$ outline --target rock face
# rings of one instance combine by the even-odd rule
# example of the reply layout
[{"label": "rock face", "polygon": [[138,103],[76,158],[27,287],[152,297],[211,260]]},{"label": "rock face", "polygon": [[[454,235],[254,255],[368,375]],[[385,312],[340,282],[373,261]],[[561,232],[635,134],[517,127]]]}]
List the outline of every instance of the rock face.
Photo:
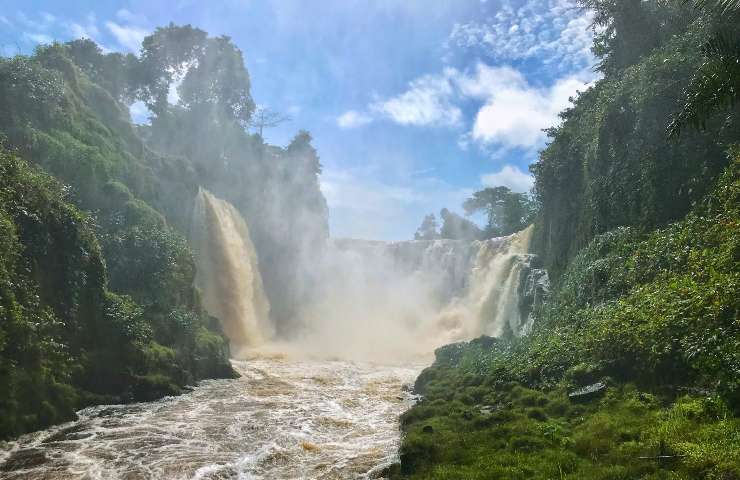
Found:
[{"label": "rock face", "polygon": [[520,335],[526,335],[531,332],[534,325],[534,313],[542,304],[546,299],[550,292],[550,282],[548,272],[543,268],[540,257],[534,255],[529,255],[525,262],[520,274],[520,282],[518,291],[521,326]]}]

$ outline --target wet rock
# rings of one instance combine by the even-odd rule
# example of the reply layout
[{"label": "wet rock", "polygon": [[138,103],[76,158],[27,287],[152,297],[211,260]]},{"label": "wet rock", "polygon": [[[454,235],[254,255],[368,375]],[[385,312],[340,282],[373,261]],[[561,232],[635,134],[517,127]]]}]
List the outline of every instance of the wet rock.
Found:
[{"label": "wet rock", "polygon": [[372,470],[367,474],[367,478],[372,479],[386,479],[390,478],[399,474],[401,466],[400,463],[396,462],[389,465],[380,466]]},{"label": "wet rock", "polygon": [[587,402],[600,397],[604,394],[607,388],[606,384],[602,382],[599,382],[592,384],[576,390],[568,394],[569,399],[573,402]]},{"label": "wet rock", "polygon": [[105,408],[101,410],[97,413],[98,418],[99,417],[108,417],[112,416],[116,414],[118,410],[114,408]]},{"label": "wet rock", "polygon": [[79,433],[86,427],[82,424],[77,424],[66,428],[61,429],[43,440],[42,443],[49,443],[62,441],[69,440],[74,440],[82,438],[86,438],[92,435],[91,433]]},{"label": "wet rock", "polygon": [[480,404],[473,407],[477,409],[478,409],[479,412],[484,415],[489,415],[496,411],[500,410],[502,406],[498,405],[484,405]]},{"label": "wet rock", "polygon": [[485,335],[483,335],[470,341],[470,345],[477,345],[484,349],[489,349],[493,347],[493,345],[499,340],[496,338]]},{"label": "wet rock", "polygon": [[536,255],[529,255],[520,272],[520,281],[518,290],[519,302],[520,322],[518,330],[512,333],[517,336],[523,336],[529,334],[533,327],[534,320],[533,313],[547,298],[550,292],[550,281],[548,273],[543,267],[540,258]]},{"label": "wet rock", "polygon": [[30,448],[16,451],[6,460],[4,464],[0,465],[0,471],[10,472],[20,470],[32,468],[46,463],[49,460],[43,450],[34,448]]}]

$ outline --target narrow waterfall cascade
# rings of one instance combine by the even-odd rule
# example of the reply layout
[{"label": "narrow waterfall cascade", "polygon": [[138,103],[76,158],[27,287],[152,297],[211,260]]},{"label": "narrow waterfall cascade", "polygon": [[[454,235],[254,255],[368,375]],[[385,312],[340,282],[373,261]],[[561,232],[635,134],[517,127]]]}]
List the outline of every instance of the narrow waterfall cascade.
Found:
[{"label": "narrow waterfall cascade", "polygon": [[549,288],[546,271],[536,268],[536,256],[528,253],[532,226],[522,231],[512,235],[479,242],[475,242],[476,253],[469,266],[465,290],[448,304],[439,314],[440,328],[452,332],[458,339],[468,339],[483,335],[498,337],[510,335],[520,336],[529,332],[532,327],[532,310],[536,301],[540,301]]},{"label": "narrow waterfall cascade", "polygon": [[201,188],[196,198],[191,229],[191,244],[196,255],[196,286],[200,292],[204,307],[212,315],[220,319],[224,333],[229,337],[233,357],[243,356],[247,349],[258,346],[271,336],[272,330],[269,320],[269,304],[263,290],[256,251],[252,242],[247,224],[235,207]]}]

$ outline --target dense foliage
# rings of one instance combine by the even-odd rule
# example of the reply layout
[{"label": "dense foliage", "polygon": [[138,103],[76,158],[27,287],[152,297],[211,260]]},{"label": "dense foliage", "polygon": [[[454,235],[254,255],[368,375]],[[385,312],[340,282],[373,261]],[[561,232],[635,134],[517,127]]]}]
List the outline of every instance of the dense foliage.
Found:
[{"label": "dense foliage", "polygon": [[[562,113],[563,123],[549,131],[552,141],[532,167],[540,213],[536,223],[535,250],[543,256],[552,277],[557,280],[571,259],[596,236],[621,226],[630,226],[642,231],[648,231],[680,219],[707,193],[709,187],[727,164],[726,150],[740,135],[736,108],[707,118],[704,130],[687,129],[676,139],[668,141],[666,132],[671,120],[684,104],[684,93],[704,62],[703,44],[713,35],[716,24],[712,15],[700,15],[693,7],[682,2],[627,2],[593,1],[598,7],[597,21],[616,27],[619,35],[609,35],[611,26],[597,40],[595,51],[602,55],[602,69],[605,75],[594,87],[578,96],[572,108]],[[640,27],[639,22],[650,22],[648,26]],[[630,19],[637,18],[641,21],[633,24]],[[624,22],[624,32],[617,29]]]},{"label": "dense foliage", "polygon": [[421,224],[415,233],[414,240],[434,240],[440,238],[439,228],[435,214],[429,214],[424,217]]},{"label": "dense foliage", "polygon": [[481,212],[485,213],[487,222],[483,231],[475,223],[452,212],[445,208],[440,211],[442,226],[438,226],[435,214],[426,215],[414,236],[414,240],[433,240],[438,238],[461,240],[476,240],[506,236],[526,228],[531,222],[535,214],[535,203],[529,195],[524,193],[512,192],[508,187],[498,186],[477,191],[463,203],[462,207],[468,216]]},{"label": "dense foliage", "polygon": [[[90,39],[40,47],[34,56],[0,59],[0,107],[5,113],[0,120],[0,131],[24,158],[31,159],[72,187],[75,199],[84,210],[99,211],[102,225],[126,224],[125,216],[152,216],[146,210],[154,209],[182,234],[188,234],[193,201],[199,184],[235,205],[247,220],[260,257],[265,259],[260,265],[275,320],[280,330],[288,330],[297,305],[307,293],[299,271],[328,235],[328,212],[317,178],[322,168],[308,132],[301,131],[285,149],[265,144],[261,136],[247,131],[254,105],[241,51],[226,37],[209,37],[206,32],[193,27],[168,25],[146,38],[139,56],[104,53]],[[151,112],[150,125],[132,125],[127,108],[134,101],[144,102]]]},{"label": "dense foliage", "polygon": [[486,238],[491,238],[510,235],[525,228],[530,224],[534,213],[534,204],[527,194],[515,192],[504,186],[498,186],[484,189],[475,193],[462,204],[467,216],[479,212],[485,212],[487,221],[484,233]]},{"label": "dense foliage", "polygon": [[[150,255],[181,256],[165,264],[148,265],[159,274],[142,277],[152,288],[148,293],[156,307],[134,301],[144,297],[123,285],[114,289],[134,296],[113,293],[108,287],[105,264],[92,219],[70,203],[68,191],[47,175],[5,151],[0,151],[0,326],[0,430],[0,438],[16,435],[52,423],[72,418],[76,409],[92,402],[142,400],[179,392],[182,387],[202,377],[231,375],[226,344],[222,337],[205,327],[210,320],[198,313],[192,289],[192,262],[188,249],[181,243],[146,247]],[[175,234],[163,228],[156,235],[173,238]],[[130,258],[149,260],[135,252]],[[179,294],[188,298],[172,298]]]}]

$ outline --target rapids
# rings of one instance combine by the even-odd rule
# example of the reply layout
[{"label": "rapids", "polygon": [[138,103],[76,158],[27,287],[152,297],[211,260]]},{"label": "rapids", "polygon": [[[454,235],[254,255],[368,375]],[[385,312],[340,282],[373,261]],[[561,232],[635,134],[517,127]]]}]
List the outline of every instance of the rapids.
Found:
[{"label": "rapids", "polygon": [[0,478],[21,480],[114,479],[349,479],[376,478],[377,472],[396,459],[399,438],[398,415],[410,406],[412,398],[401,389],[403,385],[412,382],[419,369],[414,367],[396,367],[341,361],[297,361],[279,357],[262,358],[234,362],[234,367],[241,375],[240,379],[204,381],[190,393],[149,403],[97,406],[79,411],[79,420],[27,435],[0,447]]}]

